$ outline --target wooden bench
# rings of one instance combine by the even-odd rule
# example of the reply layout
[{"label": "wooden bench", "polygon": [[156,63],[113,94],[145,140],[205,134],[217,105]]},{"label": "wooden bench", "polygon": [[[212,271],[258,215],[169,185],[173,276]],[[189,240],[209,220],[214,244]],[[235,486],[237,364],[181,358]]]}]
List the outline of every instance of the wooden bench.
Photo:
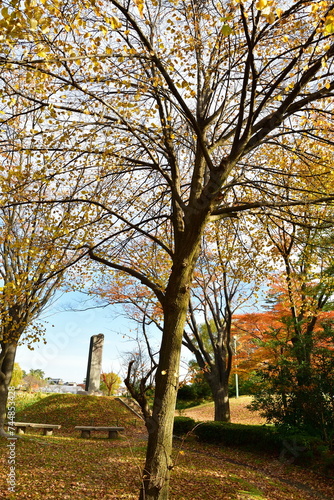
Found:
[{"label": "wooden bench", "polygon": [[47,424],[34,423],[20,422],[14,422],[16,423],[11,423],[11,426],[15,426],[17,434],[25,434],[26,430],[27,427],[34,428],[39,428],[43,429],[43,435],[49,436],[53,434],[53,430],[61,428],[61,425]]},{"label": "wooden bench", "polygon": [[110,439],[114,439],[118,436],[118,432],[121,431],[125,431],[124,427],[108,427],[88,426],[76,426],[75,429],[80,430],[81,430],[81,437],[84,438],[90,438],[91,432],[92,431],[107,431],[108,433],[108,438]]}]

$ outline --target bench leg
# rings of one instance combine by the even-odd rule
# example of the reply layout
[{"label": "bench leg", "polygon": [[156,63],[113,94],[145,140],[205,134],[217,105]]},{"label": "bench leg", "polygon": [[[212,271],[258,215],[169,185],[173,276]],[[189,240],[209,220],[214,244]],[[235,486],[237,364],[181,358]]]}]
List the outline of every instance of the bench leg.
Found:
[{"label": "bench leg", "polygon": [[17,427],[17,434],[25,434],[26,428],[27,427]]},{"label": "bench leg", "polygon": [[49,429],[45,428],[44,430],[43,428],[43,435],[48,436],[54,435],[53,434],[53,429]]},{"label": "bench leg", "polygon": [[90,438],[90,435],[91,431],[89,430],[82,430],[81,433],[81,437],[84,438]]},{"label": "bench leg", "polygon": [[117,438],[118,434],[118,431],[110,431],[112,430],[108,431],[108,437],[109,439],[113,439]]}]

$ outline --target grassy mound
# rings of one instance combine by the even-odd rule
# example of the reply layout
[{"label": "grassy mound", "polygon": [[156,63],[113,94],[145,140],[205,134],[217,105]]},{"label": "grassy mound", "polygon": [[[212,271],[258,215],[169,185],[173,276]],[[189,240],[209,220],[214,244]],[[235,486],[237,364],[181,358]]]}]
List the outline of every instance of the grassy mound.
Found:
[{"label": "grassy mound", "polygon": [[110,426],[121,426],[127,428],[136,428],[142,426],[142,421],[131,412],[121,403],[115,399],[110,397],[66,394],[53,394],[47,396],[17,412],[16,417],[16,421],[57,424],[62,426],[59,432],[64,433],[73,432],[75,426],[81,425]]}]

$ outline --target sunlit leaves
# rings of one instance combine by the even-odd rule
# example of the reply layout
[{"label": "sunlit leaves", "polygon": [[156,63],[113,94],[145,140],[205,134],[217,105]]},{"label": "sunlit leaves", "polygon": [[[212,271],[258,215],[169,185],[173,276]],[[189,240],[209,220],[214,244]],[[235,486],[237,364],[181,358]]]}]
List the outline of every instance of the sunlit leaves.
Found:
[{"label": "sunlit leaves", "polygon": [[[258,1],[255,5],[256,9],[258,9],[265,18],[269,24],[274,23],[276,16],[275,17],[275,12],[274,10],[275,4],[274,0],[258,0]],[[277,15],[280,15],[282,13],[279,9],[278,13],[276,12]]]},{"label": "sunlit leaves", "polygon": [[[323,170],[332,170],[331,141],[316,125],[317,111],[331,117],[333,91],[325,86],[332,78],[333,51],[323,33],[325,6],[313,13],[309,3],[297,2],[282,14],[271,1],[245,2],[177,2],[124,2],[45,2],[18,3],[2,24],[4,58],[2,69],[3,95],[1,105],[9,129],[19,120],[22,143],[11,140],[8,146],[10,153],[29,151],[33,174],[28,202],[59,204],[68,210],[67,229],[74,238],[70,248],[88,253],[103,269],[112,268],[121,278],[128,275],[150,291],[164,307],[166,318],[164,339],[175,355],[165,352],[163,357],[172,365],[160,367],[158,373],[165,370],[167,380],[175,375],[187,305],[196,261],[208,221],[220,219],[227,228],[226,219],[239,217],[240,212],[251,211],[264,220],[273,216],[290,219],[299,216],[288,206],[325,198],[334,191],[323,180]],[[163,413],[156,407],[161,432],[165,432],[165,416],[173,409],[170,383],[160,398],[169,400]],[[303,172],[311,163],[317,166],[308,177],[304,183]],[[65,247],[69,239],[54,233]],[[131,299],[136,300],[136,290],[131,285]],[[14,96],[18,99],[14,106],[8,106]],[[158,477],[167,477],[167,467]],[[7,199],[10,193],[3,183]],[[46,190],[39,190],[45,180]],[[26,88],[27,80],[35,85]]]},{"label": "sunlit leaves", "polygon": [[33,31],[35,31],[38,25],[38,20],[34,19],[30,19],[30,26]]},{"label": "sunlit leaves", "polygon": [[[121,27],[122,25],[121,21],[115,16],[113,16],[113,15],[109,17],[107,16],[104,17],[104,21],[110,26],[112,30],[115,30]],[[104,34],[105,36],[107,33],[107,28],[102,25],[101,24],[100,29]]]},{"label": "sunlit leaves", "polygon": [[[0,215],[2,229],[0,239],[0,272],[3,286],[0,295],[1,309],[0,320],[1,324],[0,337],[4,342],[17,342],[21,340],[31,346],[44,335],[45,326],[35,322],[57,288],[63,284],[63,267],[70,262],[76,253],[75,245],[72,246],[71,237],[65,227],[71,220],[70,212],[59,207],[48,207],[42,204],[29,206],[26,201],[31,196],[33,183],[39,180],[45,169],[45,157],[39,153],[35,157],[26,151],[9,155],[4,153],[0,156],[2,168],[0,179],[0,186],[3,203]],[[22,124],[18,121],[12,123],[11,136],[2,132],[2,139],[19,144],[22,138],[20,132]],[[34,186],[39,201],[43,203],[48,188],[46,182],[42,187],[38,181]],[[35,132],[30,121],[30,127],[26,129],[34,136]],[[5,206],[10,199],[11,206]]]},{"label": "sunlit leaves", "polygon": [[326,15],[325,28],[325,32],[328,34],[333,34],[334,32],[334,10],[331,10],[327,16]]},{"label": "sunlit leaves", "polygon": [[232,33],[232,29],[228,24],[224,24],[222,27],[222,31],[223,35],[227,36],[231,34]]},{"label": "sunlit leaves", "polygon": [[258,1],[255,6],[258,10],[262,10],[267,7],[268,3],[268,0],[258,0]]},{"label": "sunlit leaves", "polygon": [[133,0],[136,6],[137,7],[141,17],[143,17],[144,8],[145,4],[145,0]]}]

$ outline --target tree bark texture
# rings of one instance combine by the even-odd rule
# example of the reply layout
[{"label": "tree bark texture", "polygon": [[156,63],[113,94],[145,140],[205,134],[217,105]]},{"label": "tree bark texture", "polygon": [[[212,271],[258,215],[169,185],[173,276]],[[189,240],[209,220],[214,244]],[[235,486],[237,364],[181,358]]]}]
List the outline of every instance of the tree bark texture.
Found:
[{"label": "tree bark texture", "polygon": [[168,500],[169,480],[173,466],[171,458],[174,416],[178,386],[180,356],[183,336],[189,303],[190,293],[194,267],[198,256],[200,245],[200,239],[205,223],[201,223],[197,217],[197,224],[191,224],[188,233],[182,237],[174,256],[174,262],[165,295],[163,307],[164,311],[164,325],[159,360],[156,377],[156,385],[152,416],[147,423],[149,435],[145,466],[143,473],[142,488],[139,496],[140,500]]},{"label": "tree bark texture", "polygon": [[156,380],[156,395],[152,415],[148,422],[149,435],[145,467],[144,469],[142,490],[140,496],[140,500],[167,500],[169,479],[172,463],[171,457],[172,449],[172,437],[176,399],[177,393],[181,345],[188,304],[188,293],[178,299],[183,303],[179,309],[166,314],[164,332],[160,353],[160,358]]},{"label": "tree bark texture", "polygon": [[217,382],[212,384],[213,385],[212,389],[214,400],[214,421],[229,422],[231,421],[230,410],[229,396],[228,387],[228,381],[225,383],[218,384]]},{"label": "tree bark texture", "polygon": [[16,343],[5,342],[1,342],[0,365],[0,435],[6,435],[4,428],[5,421],[6,417],[6,409],[8,393],[8,389],[12,375],[14,364],[17,345]]}]

